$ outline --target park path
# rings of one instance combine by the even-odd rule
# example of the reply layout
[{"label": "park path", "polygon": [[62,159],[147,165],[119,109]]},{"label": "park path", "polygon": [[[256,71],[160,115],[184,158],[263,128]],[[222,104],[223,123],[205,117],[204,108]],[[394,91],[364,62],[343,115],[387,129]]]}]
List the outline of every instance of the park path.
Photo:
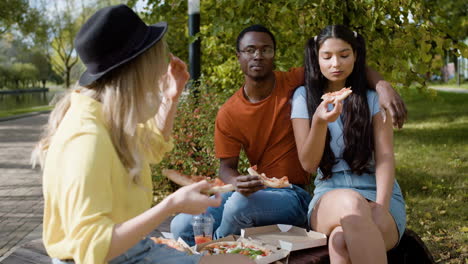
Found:
[{"label": "park path", "polygon": [[434,90],[446,92],[461,93],[468,93],[468,89],[455,88],[441,87],[430,87],[430,89],[434,89]]},{"label": "park path", "polygon": [[27,241],[41,237],[42,231],[43,199],[41,183],[41,174],[39,168],[33,169],[29,163],[31,151],[33,147],[39,138],[43,126],[47,121],[48,115],[46,112],[16,119],[4,121],[0,121],[0,261],[10,254],[16,247]]}]

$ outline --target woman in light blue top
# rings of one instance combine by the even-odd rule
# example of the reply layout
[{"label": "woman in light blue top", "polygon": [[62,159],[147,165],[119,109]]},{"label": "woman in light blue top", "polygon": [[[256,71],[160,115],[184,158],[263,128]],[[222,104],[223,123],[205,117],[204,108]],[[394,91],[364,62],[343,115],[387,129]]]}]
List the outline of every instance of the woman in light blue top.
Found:
[{"label": "woman in light blue top", "polygon": [[[299,156],[303,168],[311,173],[317,171],[314,196],[309,206],[309,224],[312,229],[329,235],[328,245],[331,263],[387,263],[386,251],[394,247],[402,236],[406,224],[405,203],[399,186],[395,179],[392,124],[385,120],[379,109],[377,93],[370,89],[366,79],[365,68],[365,59],[366,55],[364,38],[356,33],[343,26],[327,26],[319,35],[309,40],[306,47],[305,60],[305,87],[298,88],[293,96],[291,117]],[[338,91],[344,87],[351,87],[353,93],[343,101],[328,99],[321,101],[321,97],[324,93]]]}]

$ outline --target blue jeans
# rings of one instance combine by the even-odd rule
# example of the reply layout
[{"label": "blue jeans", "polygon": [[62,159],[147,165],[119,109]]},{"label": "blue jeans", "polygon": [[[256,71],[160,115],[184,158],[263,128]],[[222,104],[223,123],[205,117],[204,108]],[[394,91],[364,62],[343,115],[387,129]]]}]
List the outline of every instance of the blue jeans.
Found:
[{"label": "blue jeans", "polygon": [[[237,192],[231,192],[222,194],[222,202],[220,207],[210,207],[207,211],[212,214],[215,220],[214,227],[214,240],[232,234],[240,235],[240,230],[248,227],[261,226],[276,224],[287,224],[302,227],[307,227],[307,213],[308,207],[311,197],[307,192],[298,186],[292,185],[292,187],[278,189],[270,188],[258,191],[247,197]],[[179,236],[190,245],[195,245],[191,223],[192,215],[186,214],[179,214],[171,221],[171,230],[176,240]]]},{"label": "blue jeans", "polygon": [[[157,264],[155,263],[174,264],[185,263],[189,264],[194,263],[198,263],[202,255],[189,255],[183,252],[178,251],[165,245],[157,244],[150,239],[146,237],[133,247],[128,250],[123,254],[111,260],[108,264],[132,264],[136,263],[143,264]],[[76,262],[70,261],[63,261],[56,259],[52,259],[52,264],[73,264]]]}]

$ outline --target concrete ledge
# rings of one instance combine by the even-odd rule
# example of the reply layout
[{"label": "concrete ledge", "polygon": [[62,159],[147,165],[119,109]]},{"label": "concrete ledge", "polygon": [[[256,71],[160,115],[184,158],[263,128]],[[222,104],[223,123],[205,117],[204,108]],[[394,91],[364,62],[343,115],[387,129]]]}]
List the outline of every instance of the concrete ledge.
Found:
[{"label": "concrete ledge", "polygon": [[21,118],[34,116],[37,115],[46,113],[50,113],[52,111],[50,110],[43,110],[45,111],[40,111],[27,113],[25,114],[15,115],[7,117],[0,118],[0,122],[5,121],[13,120]]}]

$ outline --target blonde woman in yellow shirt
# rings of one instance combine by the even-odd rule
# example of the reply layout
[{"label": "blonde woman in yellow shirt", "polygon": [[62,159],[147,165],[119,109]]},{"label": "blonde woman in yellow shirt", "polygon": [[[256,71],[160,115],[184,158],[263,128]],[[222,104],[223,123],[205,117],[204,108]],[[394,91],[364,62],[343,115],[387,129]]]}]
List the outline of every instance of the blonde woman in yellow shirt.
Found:
[{"label": "blonde woman in yellow shirt", "polygon": [[148,263],[251,263],[248,259],[241,255],[203,257],[186,254],[153,242],[145,237],[169,216],[178,213],[200,214],[210,206],[219,206],[221,197],[210,198],[199,192],[210,185],[205,181],[181,188],[152,208],[152,184],[149,164],[159,162],[165,153],[173,148],[171,133],[178,99],[189,77],[185,63],[168,52],[163,37],[167,29],[167,24],[163,22],[148,26],[126,5],[118,5],[100,9],[83,25],[75,39],[76,50],[87,69],[80,78],[79,85],[59,102],[52,113],[44,134],[33,152],[32,161],[41,163],[43,170],[43,192],[45,201],[43,227],[43,241],[53,263],[101,264]]}]

